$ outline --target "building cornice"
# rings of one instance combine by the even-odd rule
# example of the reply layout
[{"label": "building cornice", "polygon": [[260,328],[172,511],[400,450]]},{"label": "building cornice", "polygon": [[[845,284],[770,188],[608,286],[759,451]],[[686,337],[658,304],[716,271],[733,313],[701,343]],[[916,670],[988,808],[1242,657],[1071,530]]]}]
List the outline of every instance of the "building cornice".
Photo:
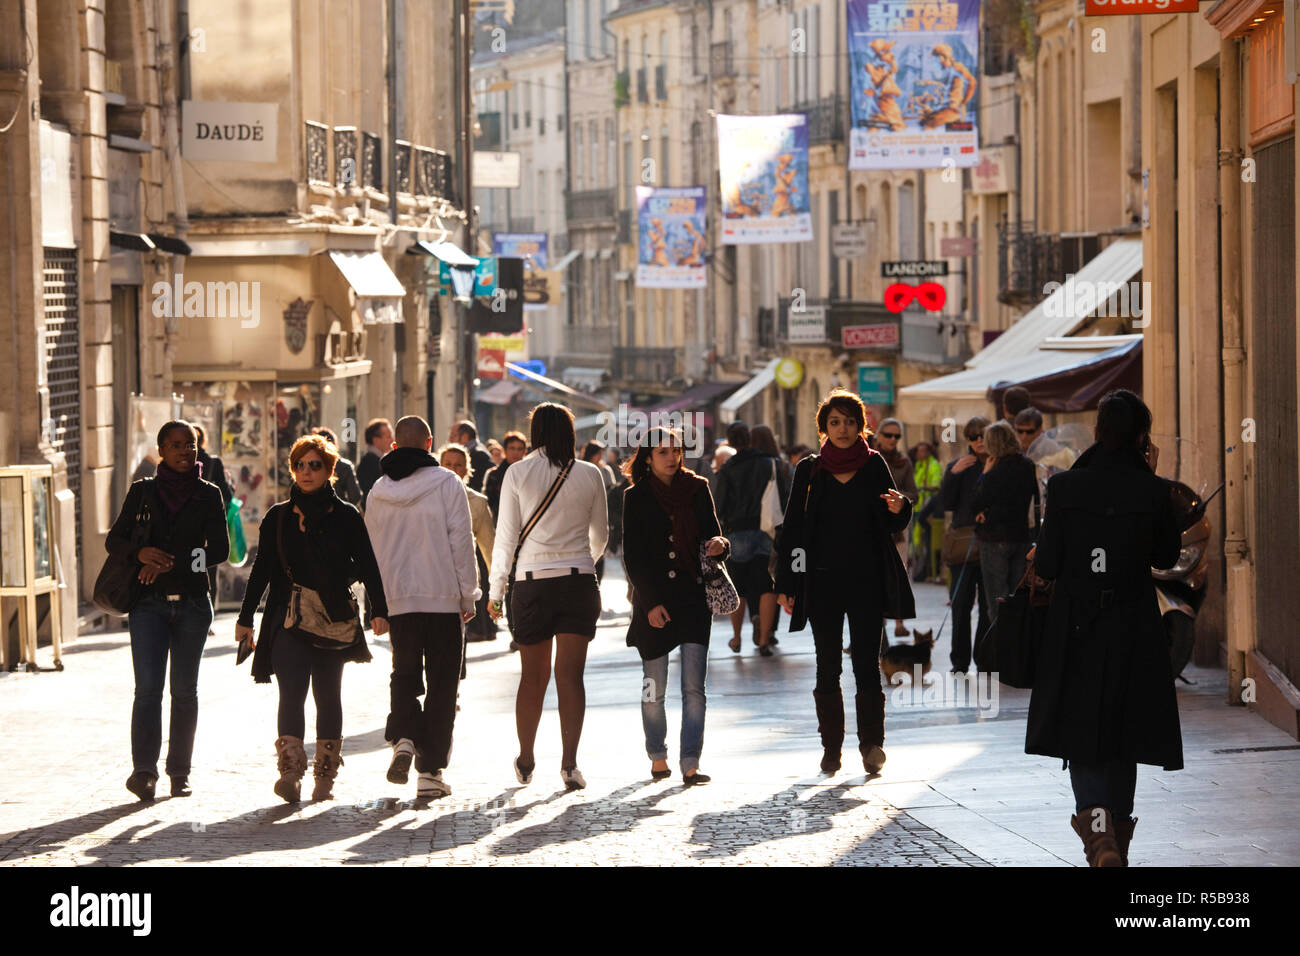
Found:
[{"label": "building cornice", "polygon": [[1250,26],[1253,19],[1257,17],[1266,5],[1266,0],[1220,0],[1203,13],[1205,20],[1218,31],[1223,38],[1243,35]]}]

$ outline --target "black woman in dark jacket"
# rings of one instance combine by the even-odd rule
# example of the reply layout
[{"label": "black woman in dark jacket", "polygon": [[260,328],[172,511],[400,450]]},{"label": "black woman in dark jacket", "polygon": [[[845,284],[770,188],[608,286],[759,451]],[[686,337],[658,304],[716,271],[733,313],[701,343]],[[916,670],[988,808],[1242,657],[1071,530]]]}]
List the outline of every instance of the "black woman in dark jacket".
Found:
[{"label": "black woman in dark jacket", "polygon": [[987,458],[972,501],[977,523],[976,535],[979,540],[981,572],[986,594],[992,603],[1015,590],[1026,569],[1025,555],[1031,543],[1029,521],[1030,507],[1038,495],[1037,474],[1034,464],[1022,454],[1014,429],[1005,422],[1000,421],[986,426],[984,442]]},{"label": "black woman in dark jacket", "polygon": [[711,778],[697,771],[703,742],[706,703],[705,680],[712,614],[707,604],[701,560],[702,546],[709,556],[723,561],[729,552],[728,540],[722,537],[707,480],[683,467],[683,437],[671,428],[652,428],[626,469],[632,485],[625,493],[623,508],[623,536],[624,558],[632,588],[633,616],[626,643],[638,649],[643,662],[642,713],[647,753],[652,763],[652,777],[659,780],[671,775],[667,763],[665,699],[669,653],[679,646],[683,706],[680,765],[686,786],[706,783]]},{"label": "black woman in dark jacket", "polygon": [[[254,612],[269,584],[270,591],[257,640],[252,668],[255,683],[269,683],[273,672],[280,687],[277,748],[279,777],[273,791],[288,802],[297,802],[306,768],[304,707],[309,687],[313,693],[317,713],[313,800],[329,799],[341,759],[342,731],[341,685],[344,662],[371,660],[350,590],[353,581],[363,580],[372,609],[371,627],[376,636],[388,632],[386,600],[373,549],[360,511],[337,496],[331,483],[338,450],[319,434],[299,438],[288,456],[295,480],[289,500],[270,507],[260,524],[258,553],[250,574],[236,629],[236,640],[252,639]],[[297,630],[284,631],[283,626],[293,585],[316,591],[331,621],[357,620],[356,639],[340,648],[318,646]]]},{"label": "black woman in dark jacket", "polygon": [[[977,637],[987,632],[989,604],[980,570],[980,548],[972,529],[955,537],[969,539],[958,551],[958,560],[948,562],[950,603],[953,623],[953,638],[950,659],[952,673],[966,674],[972,659],[971,614],[978,593]],[[967,454],[951,462],[944,473],[938,497],[942,509],[952,516],[947,534],[975,528],[975,513],[972,506],[985,461],[984,444],[984,431],[990,420],[981,416],[973,416],[965,425],[964,434],[968,444]]]},{"label": "black woman in dark jacket", "polygon": [[1151,577],[1151,568],[1170,568],[1178,559],[1181,541],[1168,483],[1154,475],[1158,452],[1148,441],[1152,415],[1138,397],[1117,389],[1099,402],[1095,444],[1068,470],[1048,479],[1048,507],[1034,561],[1037,575],[1055,582],[1044,638],[1036,654],[1035,679],[1027,722],[1026,752],[1068,760],[1076,807],[1072,823],[1091,866],[1126,866],[1136,819],[1132,819],[1138,763],[1157,765],[1169,771],[1183,768],[1180,725],[1166,635]]},{"label": "black woman in dark jacket", "polygon": [[[197,461],[198,439],[191,425],[182,421],[169,421],[157,433],[159,461],[156,477],[135,480],[106,539],[106,551],[138,561],[137,577],[144,586],[142,597],[128,615],[135,686],[131,726],[133,770],[126,787],[143,801],[153,799],[157,776],[157,763],[161,748],[161,702],[171,654],[171,711],[166,768],[173,796],[189,796],[188,781],[198,714],[197,684],[200,660],[213,618],[207,569],[227,560],[229,547],[222,494],[217,486],[203,479]],[[145,504],[149,514],[147,543],[135,549],[132,532]]]},{"label": "black woman in dark jacket", "polygon": [[778,542],[777,590],[780,603],[792,616],[791,633],[811,622],[815,644],[817,679],[814,696],[824,754],[820,765],[826,774],[838,771],[844,732],[844,711],[840,687],[843,623],[847,613],[850,632],[850,653],[857,688],[856,713],[859,748],[867,773],[878,773],[884,764],[884,695],[880,685],[879,660],[885,618],[915,618],[915,606],[909,578],[891,536],[908,525],[912,510],[910,501],[897,490],[883,458],[867,446],[863,435],[867,411],[856,394],[835,388],[817,409],[817,428],[825,438],[819,454],[799,461]]}]

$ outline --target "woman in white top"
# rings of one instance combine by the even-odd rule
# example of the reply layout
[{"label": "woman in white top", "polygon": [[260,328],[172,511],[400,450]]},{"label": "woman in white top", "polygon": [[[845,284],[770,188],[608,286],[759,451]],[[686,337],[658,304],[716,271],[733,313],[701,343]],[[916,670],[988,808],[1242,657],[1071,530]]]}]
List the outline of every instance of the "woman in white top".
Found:
[{"label": "woman in white top", "polygon": [[[588,642],[595,636],[601,605],[594,564],[604,553],[609,531],[604,478],[596,465],[575,460],[576,443],[572,412],[560,404],[542,403],[530,412],[531,452],[507,470],[502,486],[490,580],[490,614],[495,621],[501,617],[512,566],[515,579],[509,598],[509,620],[521,657],[521,675],[515,707],[520,750],[514,769],[521,785],[529,783],[535,766],[534,743],[550,676],[553,637],[557,644],[554,663],[563,747],[560,776],[568,790],[586,787],[575,760],[585,713],[584,669]],[[544,503],[546,509],[535,523],[531,519]],[[566,478],[556,487],[557,478],[567,470]],[[528,530],[522,546],[518,547],[523,531]]]}]

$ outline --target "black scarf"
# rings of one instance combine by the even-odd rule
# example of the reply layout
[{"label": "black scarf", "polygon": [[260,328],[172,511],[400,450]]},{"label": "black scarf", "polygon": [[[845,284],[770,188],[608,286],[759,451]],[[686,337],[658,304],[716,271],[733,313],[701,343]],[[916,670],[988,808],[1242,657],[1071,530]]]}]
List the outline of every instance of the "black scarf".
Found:
[{"label": "black scarf", "polygon": [[305,531],[312,531],[318,528],[326,515],[339,500],[331,483],[327,483],[317,491],[310,494],[302,491],[296,483],[291,487],[290,498],[291,505],[297,508],[303,515],[303,526]]},{"label": "black scarf", "polygon": [[671,520],[673,529],[673,541],[678,563],[688,574],[695,575],[699,573],[699,543],[700,530],[693,506],[694,498],[702,486],[708,485],[706,480],[684,468],[679,468],[674,474],[670,483],[666,485],[651,473],[646,478],[658,503]]},{"label": "black scarf", "polygon": [[439,461],[426,450],[421,448],[400,447],[391,451],[381,459],[380,464],[382,473],[396,481],[404,479],[424,467],[440,467]]},{"label": "black scarf", "polygon": [[159,463],[156,470],[155,485],[168,515],[175,516],[199,490],[202,473],[202,463],[197,461],[189,471],[182,473],[174,471],[163,462]]}]

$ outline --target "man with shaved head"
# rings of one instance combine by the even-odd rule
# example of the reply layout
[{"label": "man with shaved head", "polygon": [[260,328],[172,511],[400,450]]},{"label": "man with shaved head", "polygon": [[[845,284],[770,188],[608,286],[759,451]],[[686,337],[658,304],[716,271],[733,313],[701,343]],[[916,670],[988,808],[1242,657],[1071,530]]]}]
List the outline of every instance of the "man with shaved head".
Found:
[{"label": "man with shaved head", "polygon": [[369,493],[365,518],[389,601],[389,621],[393,668],[390,684],[390,712],[384,737],[394,747],[388,781],[405,785],[413,758],[418,775],[417,796],[438,798],[452,792],[441,776],[450,755],[458,686],[464,652],[463,626],[475,615],[475,602],[481,597],[468,502],[460,478],[431,455],[432,435],[428,423],[417,415],[400,418],[393,430],[393,448],[380,462],[382,474]]}]

